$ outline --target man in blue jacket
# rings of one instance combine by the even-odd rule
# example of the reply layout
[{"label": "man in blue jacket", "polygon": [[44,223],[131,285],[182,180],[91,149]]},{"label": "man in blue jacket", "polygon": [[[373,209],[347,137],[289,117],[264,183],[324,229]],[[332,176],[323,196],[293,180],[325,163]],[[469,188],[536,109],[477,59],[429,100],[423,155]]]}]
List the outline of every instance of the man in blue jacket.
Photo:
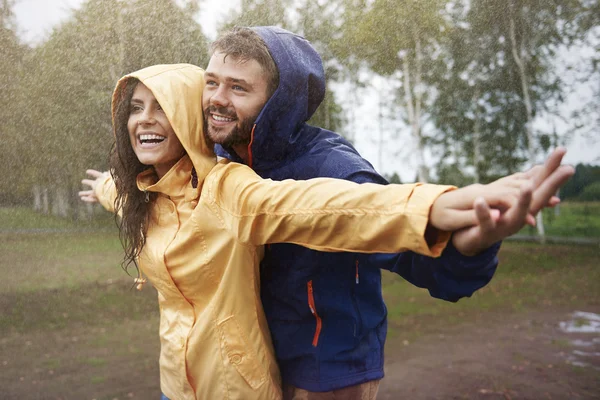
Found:
[{"label": "man in blue jacket", "polygon": [[[387,327],[386,310],[381,291],[381,268],[399,274],[414,285],[428,289],[432,296],[454,302],[486,285],[495,273],[500,243],[484,242],[473,248],[461,248],[462,252],[476,255],[464,256],[451,242],[440,258],[435,259],[408,252],[395,255],[340,253],[322,253],[291,244],[278,244],[267,247],[261,266],[262,298],[284,384],[284,398],[311,398],[312,392],[331,392],[338,398],[375,398],[384,367],[383,353]],[[310,43],[300,36],[276,27],[250,28],[236,28],[218,38],[211,48],[212,56],[206,71],[206,86],[203,97],[207,136],[217,144],[215,148],[218,155],[249,165],[262,177],[277,180],[292,179],[301,180],[319,177],[332,177],[359,182],[387,183],[347,140],[336,133],[306,124],[324,98],[325,80],[321,59]]]}]

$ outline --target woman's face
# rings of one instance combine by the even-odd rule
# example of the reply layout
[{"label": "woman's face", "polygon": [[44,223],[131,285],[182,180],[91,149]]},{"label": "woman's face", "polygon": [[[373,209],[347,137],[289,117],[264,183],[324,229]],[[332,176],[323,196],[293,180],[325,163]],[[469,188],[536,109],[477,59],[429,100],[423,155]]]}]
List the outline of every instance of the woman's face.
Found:
[{"label": "woman's face", "polygon": [[127,126],[132,147],[139,161],[145,165],[152,165],[160,178],[186,153],[170,124],[163,110],[151,91],[143,83],[138,83],[135,88],[130,103],[129,116]]}]

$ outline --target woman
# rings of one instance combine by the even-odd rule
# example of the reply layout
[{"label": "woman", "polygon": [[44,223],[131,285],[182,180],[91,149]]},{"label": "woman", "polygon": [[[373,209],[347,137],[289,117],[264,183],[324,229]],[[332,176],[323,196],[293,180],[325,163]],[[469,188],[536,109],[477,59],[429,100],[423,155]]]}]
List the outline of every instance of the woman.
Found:
[{"label": "woman", "polygon": [[[137,281],[141,287],[147,276],[158,291],[161,347],[160,362],[161,390],[169,399],[280,399],[281,393],[278,370],[260,300],[259,266],[264,244],[288,241],[322,251],[396,252],[408,249],[430,256],[438,256],[450,237],[448,231],[471,225],[476,218],[472,212],[450,210],[447,200],[451,187],[434,185],[359,185],[349,182],[326,179],[276,182],[260,179],[249,167],[226,161],[218,162],[203,133],[201,95],[204,85],[203,70],[191,64],[152,66],[123,77],[118,83],[111,100],[115,142],[110,161],[112,176],[98,176],[95,181],[84,181],[93,186],[93,192],[80,192],[83,200],[100,202],[104,207],[121,215],[120,233],[125,249],[125,262],[139,265],[140,276]],[[473,204],[474,194],[464,191],[460,197],[462,203]]]}]

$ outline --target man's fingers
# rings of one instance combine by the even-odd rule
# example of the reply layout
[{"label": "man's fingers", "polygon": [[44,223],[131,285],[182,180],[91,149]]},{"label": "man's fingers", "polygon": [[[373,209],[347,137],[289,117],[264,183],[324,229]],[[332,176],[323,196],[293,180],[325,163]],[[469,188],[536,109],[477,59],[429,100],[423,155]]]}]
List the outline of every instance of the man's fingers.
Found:
[{"label": "man's fingers", "polygon": [[89,196],[94,194],[94,191],[92,190],[85,190],[83,191],[79,191],[78,194],[80,197],[85,196]]},{"label": "man's fingers", "polygon": [[566,149],[562,147],[558,147],[550,154],[544,163],[542,169],[536,169],[536,166],[529,171],[533,171],[531,175],[534,184],[534,188],[538,187],[549,176],[559,167],[566,152]]},{"label": "man's fingers", "polygon": [[506,212],[504,221],[512,233],[517,232],[526,222],[532,200],[533,192],[533,185],[530,183],[525,183],[521,189],[521,193],[517,202],[511,209]]},{"label": "man's fingers", "polygon": [[546,207],[554,207],[559,204],[560,204],[561,201],[559,197],[555,196],[552,196],[549,200],[545,206]]},{"label": "man's fingers", "polygon": [[533,194],[533,199],[531,205],[531,213],[535,215],[542,208],[551,201],[558,189],[566,183],[566,182],[575,172],[574,167],[565,165],[558,168],[540,184]]}]

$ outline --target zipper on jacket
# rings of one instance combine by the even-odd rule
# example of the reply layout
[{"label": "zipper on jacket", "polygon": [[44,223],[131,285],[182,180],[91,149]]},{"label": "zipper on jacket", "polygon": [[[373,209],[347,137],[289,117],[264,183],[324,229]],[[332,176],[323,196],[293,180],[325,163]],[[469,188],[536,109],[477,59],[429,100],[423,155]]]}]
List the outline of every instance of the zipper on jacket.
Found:
[{"label": "zipper on jacket", "polygon": [[312,343],[313,347],[317,347],[318,342],[322,325],[321,319],[317,313],[314,301],[313,289],[312,284],[312,280],[307,283],[308,293],[308,297],[309,307],[316,320],[316,328]]},{"label": "zipper on jacket", "polygon": [[252,146],[254,138],[254,133],[256,126],[256,124],[254,124],[252,129],[250,137],[250,141],[247,148],[248,152],[248,165],[251,169],[253,166],[253,161]]},{"label": "zipper on jacket", "polygon": [[356,322],[354,325],[353,334],[355,338],[359,332],[356,332],[362,329],[362,319],[358,303],[356,291],[358,289],[356,285],[360,284],[359,283],[359,261],[357,258],[355,261],[355,287],[351,288],[352,292],[352,302],[354,309],[356,318]]}]

